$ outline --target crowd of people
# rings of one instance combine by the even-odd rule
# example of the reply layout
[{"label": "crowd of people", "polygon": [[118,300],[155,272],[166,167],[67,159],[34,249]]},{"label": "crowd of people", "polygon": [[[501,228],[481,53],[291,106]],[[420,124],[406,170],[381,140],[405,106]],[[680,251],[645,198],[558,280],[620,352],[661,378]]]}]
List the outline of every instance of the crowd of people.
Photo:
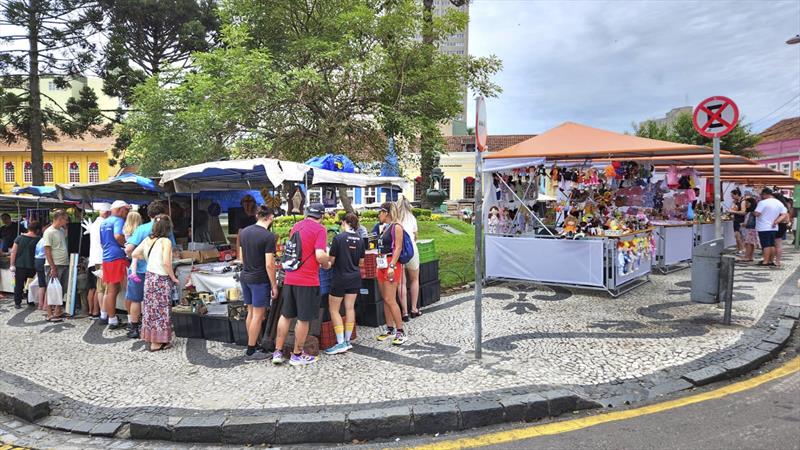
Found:
[{"label": "crowd of people", "polygon": [[758,199],[748,192],[745,196],[738,188],[732,191],[732,205],[730,209],[733,219],[738,252],[741,257],[737,260],[742,263],[753,263],[756,248],[761,248],[762,254],[762,260],[756,264],[760,266],[781,267],[782,245],[791,234],[795,214],[793,199],[784,197],[780,192],[764,187]]}]

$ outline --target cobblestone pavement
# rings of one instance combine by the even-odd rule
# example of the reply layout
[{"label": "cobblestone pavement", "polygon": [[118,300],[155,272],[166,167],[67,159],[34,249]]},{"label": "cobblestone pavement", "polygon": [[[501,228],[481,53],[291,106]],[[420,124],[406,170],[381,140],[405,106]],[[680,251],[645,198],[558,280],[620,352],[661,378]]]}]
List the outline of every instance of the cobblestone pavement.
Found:
[{"label": "cobblestone pavement", "polygon": [[[800,254],[787,250],[783,270],[737,265],[732,326],[721,326],[722,309],[716,305],[695,304],[689,301],[690,270],[684,270],[665,276],[651,275],[651,282],[615,300],[600,294],[521,284],[503,284],[488,288],[484,305],[484,362],[476,363],[471,356],[473,330],[472,317],[473,306],[471,293],[455,294],[426,309],[423,316],[410,322],[408,344],[398,347],[373,339],[379,330],[361,327],[353,353],[321,358],[317,364],[306,368],[274,367],[267,363],[243,365],[241,347],[200,340],[177,339],[171,351],[148,353],[141,342],[126,339],[123,331],[111,332],[85,318],[48,325],[38,311],[28,309],[16,310],[8,299],[0,301],[0,369],[20,381],[31,381],[67,398],[55,404],[56,413],[69,418],[74,408],[155,411],[178,409],[249,410],[396,401],[421,397],[450,397],[524,386],[570,386],[599,398],[616,396],[615,385],[643,384],[642,377],[658,378],[676,366],[690,367],[700,359],[724,354],[732,348],[747,346],[752,328],[769,326],[761,320],[774,294],[787,279],[797,277]],[[590,391],[596,385],[611,386],[602,392]],[[108,412],[104,418],[121,416]]]}]

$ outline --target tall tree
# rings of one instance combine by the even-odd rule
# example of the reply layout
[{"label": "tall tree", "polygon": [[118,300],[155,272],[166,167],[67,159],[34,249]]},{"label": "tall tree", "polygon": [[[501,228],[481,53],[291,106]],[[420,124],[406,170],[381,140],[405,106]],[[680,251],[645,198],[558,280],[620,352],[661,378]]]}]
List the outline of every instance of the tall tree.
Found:
[{"label": "tall tree", "polygon": [[56,140],[58,131],[75,138],[89,132],[98,135],[107,134],[111,130],[101,126],[102,120],[95,93],[87,87],[81,91],[78,98],[71,98],[65,106],[53,104],[42,107],[42,99],[49,97],[39,89],[41,74],[55,75],[53,82],[60,88],[66,88],[71,78],[81,74],[93,61],[97,49],[91,38],[102,24],[102,13],[95,0],[10,0],[3,3],[1,24],[8,29],[18,29],[0,37],[0,42],[11,46],[26,45],[26,49],[11,48],[0,51],[0,71],[4,76],[0,82],[0,138],[10,143],[22,139],[27,140],[31,148],[32,180],[35,185],[44,185],[43,164],[43,140]]},{"label": "tall tree", "polygon": [[[691,114],[687,113],[680,113],[671,124],[660,124],[650,120],[646,121],[634,126],[635,133],[637,136],[688,144],[711,146],[713,140],[699,134],[694,127]],[[749,158],[757,157],[760,153],[754,148],[760,139],[759,135],[752,133],[751,124],[744,123],[740,120],[731,132],[721,138],[720,147],[726,151]]]}]

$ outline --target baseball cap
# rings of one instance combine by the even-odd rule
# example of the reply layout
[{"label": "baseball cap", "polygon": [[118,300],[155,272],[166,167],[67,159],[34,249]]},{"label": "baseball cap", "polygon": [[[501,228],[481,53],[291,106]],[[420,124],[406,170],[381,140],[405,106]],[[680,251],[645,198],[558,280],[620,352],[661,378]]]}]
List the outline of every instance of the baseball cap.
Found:
[{"label": "baseball cap", "polygon": [[125,207],[126,208],[131,208],[131,206],[126,202],[122,200],[118,200],[116,201],[115,201],[111,204],[110,209],[112,210]]},{"label": "baseball cap", "polygon": [[110,211],[112,205],[106,202],[101,202],[99,203],[94,203],[92,206],[93,210],[97,212],[105,212]]},{"label": "baseball cap", "polygon": [[312,203],[305,209],[305,214],[306,216],[318,219],[322,217],[325,211],[324,206],[320,203]]}]

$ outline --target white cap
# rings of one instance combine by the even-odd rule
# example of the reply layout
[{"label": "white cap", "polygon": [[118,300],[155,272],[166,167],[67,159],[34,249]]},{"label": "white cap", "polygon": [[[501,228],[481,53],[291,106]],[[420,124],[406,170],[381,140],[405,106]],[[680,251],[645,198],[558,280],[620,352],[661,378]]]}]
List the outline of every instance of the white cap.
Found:
[{"label": "white cap", "polygon": [[93,203],[92,208],[94,211],[99,212],[103,212],[110,211],[111,207],[110,203],[105,202],[102,202],[98,203]]},{"label": "white cap", "polygon": [[127,208],[131,208],[131,206],[126,202],[122,200],[118,200],[116,201],[115,201],[111,204],[110,209],[112,210],[125,207]]}]

